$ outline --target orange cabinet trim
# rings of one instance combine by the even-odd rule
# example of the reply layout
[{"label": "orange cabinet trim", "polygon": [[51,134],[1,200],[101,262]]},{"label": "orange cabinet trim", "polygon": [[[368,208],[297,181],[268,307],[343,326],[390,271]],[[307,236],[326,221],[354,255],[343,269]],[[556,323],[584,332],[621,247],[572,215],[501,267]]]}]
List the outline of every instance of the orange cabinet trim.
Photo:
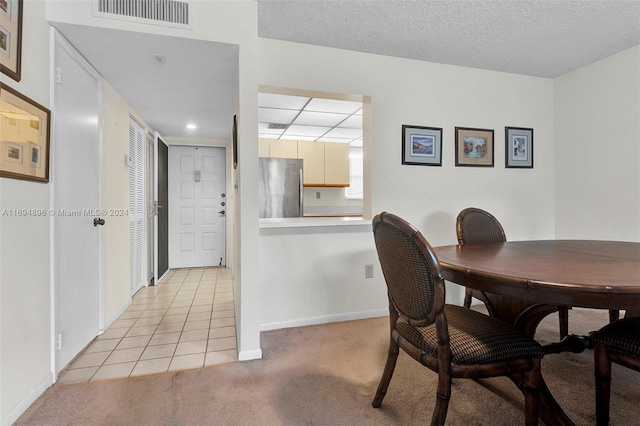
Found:
[{"label": "orange cabinet trim", "polygon": [[310,183],[306,183],[305,182],[304,187],[348,187],[351,185],[349,184],[320,184]]}]

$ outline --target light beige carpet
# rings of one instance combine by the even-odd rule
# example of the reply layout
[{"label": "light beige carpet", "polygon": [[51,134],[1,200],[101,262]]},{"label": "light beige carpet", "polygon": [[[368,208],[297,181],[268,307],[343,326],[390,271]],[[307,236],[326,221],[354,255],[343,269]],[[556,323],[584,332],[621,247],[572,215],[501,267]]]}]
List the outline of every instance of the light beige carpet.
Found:
[{"label": "light beige carpet", "polygon": [[[263,359],[151,376],[74,385],[55,385],[46,391],[15,424],[20,425],[420,425],[429,423],[434,404],[436,375],[404,354],[400,356],[396,370],[382,407],[374,410],[370,405],[385,362],[388,340],[388,318],[371,319],[264,332],[262,336]],[[475,381],[467,379],[454,380],[447,425],[512,425],[524,423],[523,398],[509,379],[503,378]],[[542,362],[543,374],[550,388],[571,419],[578,425],[595,424],[592,352],[588,350],[581,354],[548,355]],[[614,365],[612,388],[611,425],[640,425],[640,374]],[[574,309],[569,312],[570,333],[585,334],[606,324],[609,314],[605,311]],[[539,327],[537,337],[542,343],[557,340],[557,315],[546,317]]]}]

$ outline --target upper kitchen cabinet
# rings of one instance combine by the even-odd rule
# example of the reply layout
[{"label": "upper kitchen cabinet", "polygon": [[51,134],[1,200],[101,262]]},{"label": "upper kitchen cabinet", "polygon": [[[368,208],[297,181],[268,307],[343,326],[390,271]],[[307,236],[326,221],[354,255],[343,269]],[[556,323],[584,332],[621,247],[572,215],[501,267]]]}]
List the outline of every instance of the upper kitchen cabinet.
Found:
[{"label": "upper kitchen cabinet", "polygon": [[271,139],[269,146],[269,156],[273,158],[298,158],[298,144],[296,140],[281,140]]},{"label": "upper kitchen cabinet", "polygon": [[260,137],[258,146],[259,150],[259,157],[270,157],[270,140],[261,138]]},{"label": "upper kitchen cabinet", "polygon": [[298,141],[298,156],[304,160],[303,166],[304,170],[304,185],[307,187],[348,187],[350,179],[349,170],[349,144],[343,143],[318,142],[306,141]]},{"label": "upper kitchen cabinet", "polygon": [[350,147],[348,143],[336,143],[326,142],[324,145],[324,156],[325,162],[324,175],[325,173],[324,180],[325,186],[349,186],[349,153]]},{"label": "upper kitchen cabinet", "polygon": [[306,141],[298,141],[298,158],[303,159],[303,173],[304,177],[303,181],[305,186],[324,186],[325,178],[325,144],[320,142]]},{"label": "upper kitchen cabinet", "polygon": [[303,159],[304,187],[346,187],[350,186],[349,161],[349,143],[339,143],[289,140],[259,139],[259,156],[277,158],[296,158]]}]

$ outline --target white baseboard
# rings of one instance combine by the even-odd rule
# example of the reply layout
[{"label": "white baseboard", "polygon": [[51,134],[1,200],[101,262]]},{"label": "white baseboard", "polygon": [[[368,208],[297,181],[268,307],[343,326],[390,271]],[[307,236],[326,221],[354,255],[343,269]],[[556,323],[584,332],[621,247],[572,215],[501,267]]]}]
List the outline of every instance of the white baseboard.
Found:
[{"label": "white baseboard", "polygon": [[0,420],[0,426],[9,426],[13,424],[49,387],[53,385],[53,376],[50,372],[45,378],[24,397],[7,415]]},{"label": "white baseboard", "polygon": [[378,309],[376,310],[353,312],[314,317],[310,317],[286,321],[279,322],[265,323],[260,326],[260,331],[266,331],[278,329],[305,326],[330,323],[378,317],[388,316],[389,312],[388,309]]},{"label": "white baseboard", "polygon": [[238,354],[238,360],[241,361],[246,361],[258,359],[262,359],[262,350],[260,349],[255,349],[257,350],[241,351]]}]

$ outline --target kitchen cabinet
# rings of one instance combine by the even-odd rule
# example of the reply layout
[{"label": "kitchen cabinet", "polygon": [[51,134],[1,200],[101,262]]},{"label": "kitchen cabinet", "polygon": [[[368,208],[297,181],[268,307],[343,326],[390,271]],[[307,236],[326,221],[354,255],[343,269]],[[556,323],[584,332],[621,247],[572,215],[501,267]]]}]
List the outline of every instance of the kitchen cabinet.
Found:
[{"label": "kitchen cabinet", "polygon": [[324,142],[284,140],[259,139],[259,157],[298,158],[304,160],[304,187],[348,187],[350,178],[349,171],[349,144]]},{"label": "kitchen cabinet", "polygon": [[298,141],[294,140],[277,140],[273,139],[275,140],[270,140],[269,149],[269,156],[273,158],[298,158]]},{"label": "kitchen cabinet", "polygon": [[325,178],[325,154],[324,143],[309,141],[298,141],[298,157],[304,160],[303,162],[304,176],[304,186],[324,186]]},{"label": "kitchen cabinet", "polygon": [[324,153],[325,163],[324,180],[325,186],[349,186],[350,179],[349,172],[349,144],[343,143],[334,143],[326,142],[324,145]]},{"label": "kitchen cabinet", "polygon": [[268,139],[264,139],[260,138],[258,147],[259,149],[259,157],[270,157],[270,140]]}]

